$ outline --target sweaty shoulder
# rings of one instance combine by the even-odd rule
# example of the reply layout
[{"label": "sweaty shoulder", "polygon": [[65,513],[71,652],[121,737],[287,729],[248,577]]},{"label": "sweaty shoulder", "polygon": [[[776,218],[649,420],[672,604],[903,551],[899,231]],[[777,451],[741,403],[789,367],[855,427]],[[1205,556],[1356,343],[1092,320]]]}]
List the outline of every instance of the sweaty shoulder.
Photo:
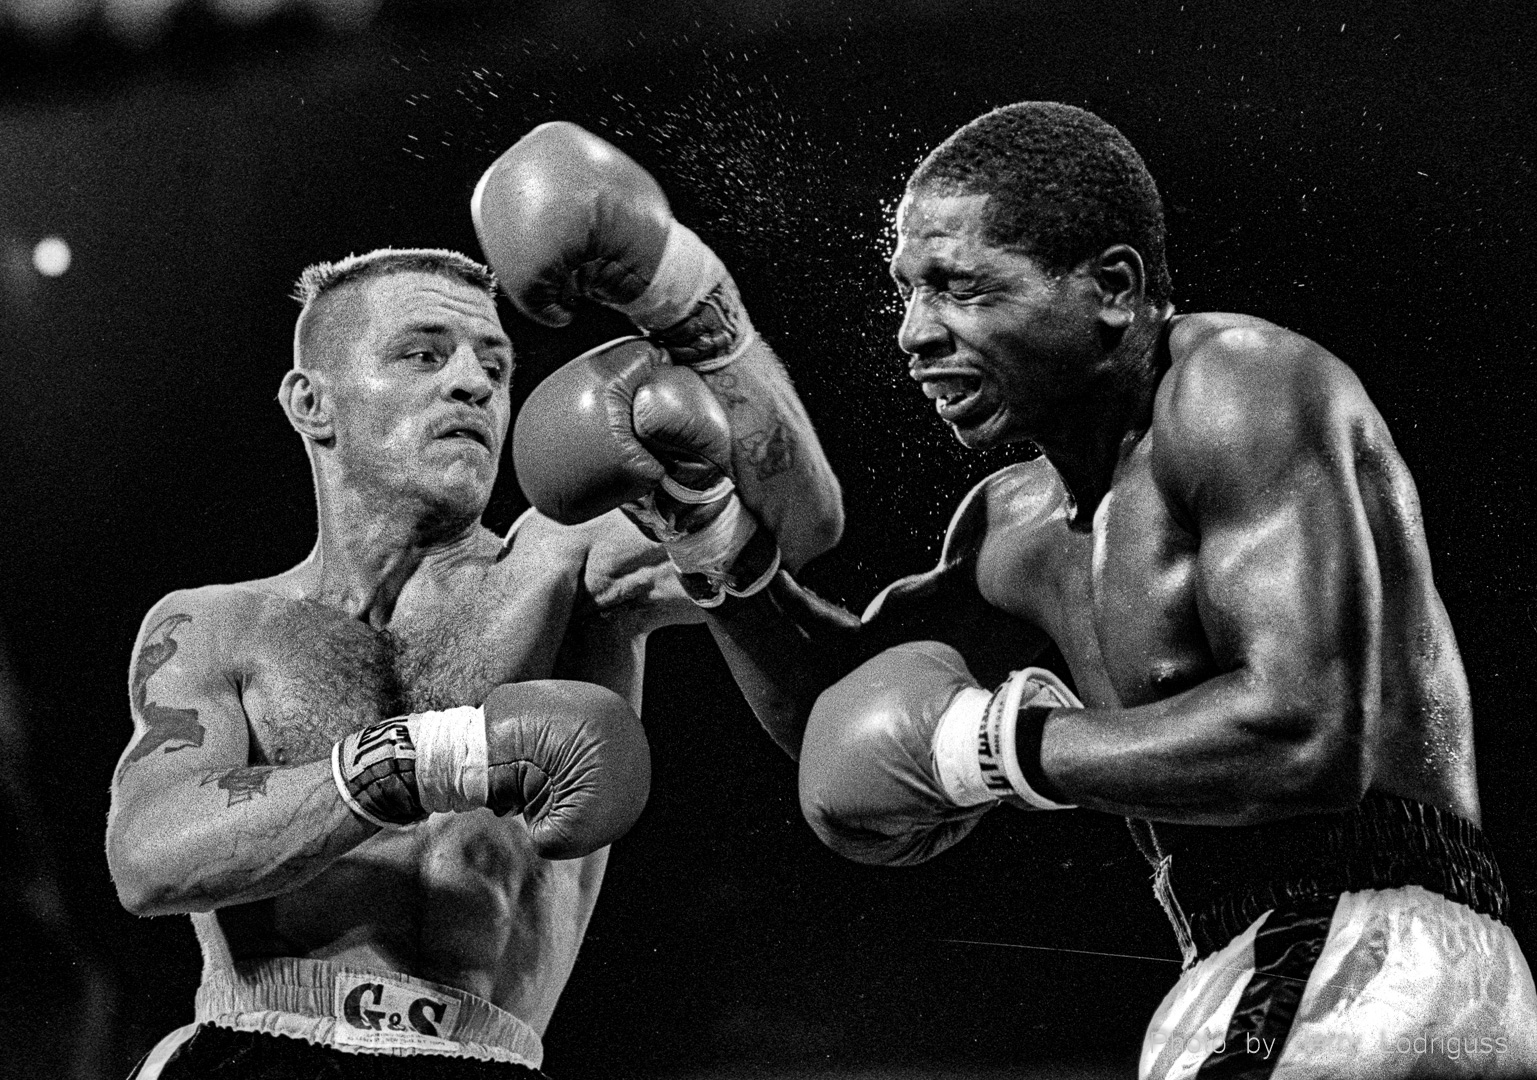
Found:
[{"label": "sweaty shoulder", "polygon": [[1300,462],[1347,454],[1353,430],[1364,424],[1381,429],[1380,419],[1355,374],[1333,354],[1302,335],[1249,315],[1205,313],[1180,317],[1169,335],[1170,367],[1158,391],[1153,419],[1154,467],[1161,482],[1192,498],[1221,494],[1225,485],[1251,485],[1279,477]]},{"label": "sweaty shoulder", "polygon": [[1066,492],[1056,471],[1043,456],[1029,461],[1009,465],[986,477],[965,496],[952,518],[943,545],[941,563],[950,564],[984,552],[1002,542],[1014,544],[1066,510]]}]

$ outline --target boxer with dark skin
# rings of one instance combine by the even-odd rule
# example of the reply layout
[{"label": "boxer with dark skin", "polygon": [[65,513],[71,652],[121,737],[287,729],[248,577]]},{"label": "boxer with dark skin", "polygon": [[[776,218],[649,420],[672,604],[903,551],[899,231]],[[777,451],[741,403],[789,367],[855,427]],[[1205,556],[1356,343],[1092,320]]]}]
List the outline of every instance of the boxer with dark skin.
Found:
[{"label": "boxer with dark skin", "polygon": [[[196,1028],[167,1038],[136,1075],[171,1079],[239,1060],[241,1076],[295,1076],[322,1053],[347,1076],[537,1076],[541,1036],[571,971],[603,878],[608,847],[638,816],[649,782],[649,760],[638,720],[646,635],[661,625],[701,621],[702,609],[683,590],[668,553],[617,511],[565,526],[530,511],[504,540],[481,525],[509,427],[513,350],[497,316],[491,272],[450,251],[383,251],[306,271],[293,368],[283,379],[278,401],[310,454],[319,511],[316,547],[300,565],[268,579],[175,591],[150,610],[136,645],[129,686],[136,729],[115,776],[106,850],[123,905],[138,915],[190,913],[206,960]],[[782,480],[798,487],[832,482],[826,501],[801,500],[802,513],[838,508],[836,486],[804,415],[759,402],[752,416],[771,422],[782,443]],[[760,341],[738,343],[739,363],[795,401],[778,363]],[[831,546],[837,529],[799,519],[805,544]],[[667,369],[673,380],[711,400],[706,383],[685,369]],[[733,431],[715,432],[729,461]],[[642,454],[625,426],[623,452]]]},{"label": "boxer with dark skin", "polygon": [[[1379,413],[1348,366],[1305,337],[1249,315],[1173,313],[1156,190],[1130,143],[1093,115],[1046,102],[989,113],[955,134],[916,171],[900,204],[890,273],[906,307],[898,338],[910,374],[963,446],[979,449],[1030,441],[1042,456],[995,473],[968,495],[953,518],[937,568],[890,585],[858,620],[781,576],[766,592],[713,613],[714,631],[760,719],[784,742],[801,742],[801,806],[824,842],[858,861],[903,864],[935,856],[1002,800],[1028,810],[1080,807],[1125,816],[1157,872],[1157,890],[1186,955],[1187,971],[1147,1030],[1141,1075],[1442,1076],[1441,1066],[1486,1075],[1531,1072],[1537,1004],[1527,963],[1503,922],[1505,893],[1480,834],[1469,692],[1452,627],[1436,590],[1415,485]],[[992,696],[980,690],[1056,647],[1078,696],[1037,668],[1016,673]],[[1384,1050],[1396,1036],[1440,1032],[1441,1058]],[[1489,1042],[1482,1057],[1445,1043],[1462,1035]],[[1428,934],[1444,949],[1415,951]]]}]

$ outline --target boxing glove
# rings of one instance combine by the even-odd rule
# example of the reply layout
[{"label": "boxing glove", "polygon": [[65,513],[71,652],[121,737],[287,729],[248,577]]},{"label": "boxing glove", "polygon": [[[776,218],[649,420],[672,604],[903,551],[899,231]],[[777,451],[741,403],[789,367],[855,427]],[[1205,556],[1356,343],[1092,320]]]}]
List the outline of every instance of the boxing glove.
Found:
[{"label": "boxing glove", "polygon": [[1025,776],[1017,755],[1020,715],[1027,714],[1040,725],[1051,708],[1082,706],[1053,674],[1034,667],[1015,673],[992,694],[978,686],[957,650],[936,642],[920,641],[897,646],[877,655],[824,692],[813,707],[801,748],[799,787],[803,815],[825,844],[854,861],[900,866],[925,861],[964,838],[985,812],[1003,800],[1041,809],[1069,808],[1042,796]]},{"label": "boxing glove", "polygon": [[519,484],[533,507],[561,524],[579,524],[639,498],[661,483],[666,469],[635,435],[633,414],[635,392],[668,366],[662,351],[639,337],[607,343],[577,357],[544,379],[528,397],[518,415],[513,432],[513,462]]},{"label": "boxing glove", "polygon": [[534,508],[563,524],[577,524],[620,506],[652,539],[663,542],[691,597],[707,607],[718,604],[728,592],[744,596],[766,585],[778,565],[778,547],[740,503],[729,475],[731,437],[729,420],[717,399],[694,371],[669,365],[661,351],[643,339],[631,338],[609,343],[572,360],[537,386],[518,415],[513,434],[514,466],[522,489]]},{"label": "boxing glove", "polygon": [[590,299],[617,309],[662,343],[675,361],[709,371],[726,365],[755,338],[733,280],[717,256],[691,231],[674,220],[660,186],[640,165],[604,140],[569,122],[550,122],[534,128],[497,159],[480,178],[471,201],[472,218],[486,258],[515,306],[528,317],[551,327],[569,324],[579,299]]},{"label": "boxing glove", "polygon": [[389,720],[346,736],[332,748],[333,777],[341,797],[357,815],[385,829],[400,829],[437,812],[460,812],[489,808],[499,816],[515,811],[524,815],[535,850],[547,860],[582,857],[621,838],[639,817],[649,792],[650,766],[648,743],[637,716],[617,694],[592,684],[557,680],[540,680],[499,686],[479,706],[427,712]]}]

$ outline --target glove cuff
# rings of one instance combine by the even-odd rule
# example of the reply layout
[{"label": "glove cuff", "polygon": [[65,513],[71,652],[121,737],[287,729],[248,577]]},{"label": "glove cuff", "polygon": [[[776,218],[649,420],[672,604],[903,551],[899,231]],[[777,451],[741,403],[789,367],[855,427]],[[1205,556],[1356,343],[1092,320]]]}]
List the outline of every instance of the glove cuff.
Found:
[{"label": "glove cuff", "polygon": [[651,282],[639,298],[615,307],[637,326],[655,335],[673,358],[699,372],[717,371],[734,361],[757,338],[735,284],[720,258],[689,228],[673,220],[659,265]]},{"label": "glove cuff", "polygon": [[395,718],[351,733],[334,744],[331,757],[333,780],[342,799],[354,814],[383,829],[399,830],[425,818],[429,812],[422,806],[416,779],[417,750],[406,718]]},{"label": "glove cuff", "polygon": [[1038,748],[1046,717],[1053,707],[1081,707],[1081,703],[1055,675],[1045,669],[1029,668],[1016,672],[992,694],[975,686],[962,689],[951,701],[936,728],[932,741],[934,772],[947,796],[959,806],[972,806],[1016,796],[1038,810],[1075,809],[1073,804],[1060,803],[1041,794],[1028,778],[1019,756],[1020,724],[1034,725],[1033,731],[1026,729],[1030,745]]},{"label": "glove cuff", "polygon": [[707,526],[695,532],[678,533],[663,540],[664,546],[674,566],[680,574],[698,573],[724,585],[729,577],[730,567],[758,529],[757,523],[745,509],[733,491],[727,495],[724,508]]},{"label": "glove cuff", "polygon": [[1033,726],[1026,729],[1037,763],[1031,771],[1038,772],[1039,749],[1046,719],[1052,709],[1058,707],[1082,707],[1080,702],[1057,676],[1045,669],[1030,667],[1017,672],[993,695],[979,742],[982,772],[990,788],[1002,797],[1013,793],[1035,808],[1043,810],[1074,809],[1077,805],[1057,802],[1040,793],[1029,781],[1019,755],[1020,723]]},{"label": "glove cuff", "polygon": [[750,514],[742,510],[742,516],[754,525],[745,543],[729,560],[723,571],[709,573],[680,571],[680,580],[687,595],[699,606],[712,609],[724,603],[727,597],[748,598],[766,589],[773,580],[781,566],[781,552],[772,535],[758,526]]}]

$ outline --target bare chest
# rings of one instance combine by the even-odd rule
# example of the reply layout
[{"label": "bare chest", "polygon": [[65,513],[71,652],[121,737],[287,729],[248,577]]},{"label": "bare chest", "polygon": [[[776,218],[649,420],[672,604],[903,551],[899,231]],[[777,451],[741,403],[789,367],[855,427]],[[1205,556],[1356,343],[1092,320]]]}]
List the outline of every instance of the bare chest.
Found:
[{"label": "bare chest", "polygon": [[321,603],[283,600],[270,605],[237,665],[240,697],[251,729],[253,760],[282,766],[318,759],[345,733],[392,716],[479,702],[498,684],[552,676],[569,618],[575,585],[562,574],[529,575],[510,582],[505,574],[464,575],[451,586],[413,597],[405,594],[388,628],[376,629]]},{"label": "bare chest", "polygon": [[1199,616],[1197,589],[1197,539],[1181,525],[1152,476],[1147,449],[1144,445],[1124,463],[1110,492],[1095,511],[1087,579],[1093,630],[1104,669],[1122,704],[1134,706],[1173,695],[1213,675],[1212,657]]},{"label": "bare chest", "polygon": [[1072,670],[1081,695],[1088,704],[1136,705],[1167,697],[1209,676],[1214,666],[1198,612],[1195,539],[1177,523],[1143,462],[1133,457],[1095,513],[1090,533],[1069,530],[1065,513],[1036,530],[1027,542],[1004,548],[1016,552],[1013,565],[992,580],[1011,583],[1004,608],[1042,628],[1057,645]]}]

